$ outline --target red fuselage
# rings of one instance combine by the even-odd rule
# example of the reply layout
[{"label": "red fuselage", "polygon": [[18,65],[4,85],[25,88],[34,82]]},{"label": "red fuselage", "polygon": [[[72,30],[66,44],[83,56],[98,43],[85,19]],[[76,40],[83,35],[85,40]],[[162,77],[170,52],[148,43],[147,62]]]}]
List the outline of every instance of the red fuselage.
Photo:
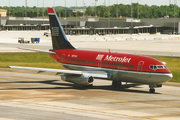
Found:
[{"label": "red fuselage", "polygon": [[[56,61],[60,63],[70,64],[77,65],[85,66],[98,67],[104,68],[117,69],[129,71],[149,72],[152,73],[170,73],[170,71],[165,67],[163,63],[155,59],[149,57],[132,54],[117,53],[111,52],[90,51],[86,50],[68,49],[67,49],[64,49],[60,50],[56,50],[56,55],[50,54],[51,57]],[[152,66],[157,66],[154,68],[152,68]]]}]

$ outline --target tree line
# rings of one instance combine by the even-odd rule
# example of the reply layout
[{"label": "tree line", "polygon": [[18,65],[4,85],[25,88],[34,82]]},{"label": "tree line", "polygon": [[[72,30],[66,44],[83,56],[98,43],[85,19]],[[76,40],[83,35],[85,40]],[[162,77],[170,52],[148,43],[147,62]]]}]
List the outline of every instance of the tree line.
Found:
[{"label": "tree line", "polygon": [[[144,5],[140,5],[137,3],[133,3],[132,5],[116,4],[110,6],[106,6],[100,5],[101,6],[92,7],[90,6],[86,7],[86,11],[84,14],[81,12],[77,12],[77,16],[75,12],[70,11],[73,9],[76,9],[75,7],[68,8],[62,7],[55,7],[55,11],[56,11],[58,17],[82,17],[82,16],[89,17],[98,17],[109,18],[107,17],[114,18],[119,18],[119,17],[123,18],[130,17],[137,18],[139,17],[140,19],[147,18],[162,18],[165,16],[169,16],[169,18],[174,18],[174,7],[175,9],[175,16],[178,18],[180,18],[180,7],[176,5],[175,6],[172,4],[168,6],[166,5],[158,6],[154,5],[152,6]],[[20,7],[10,7],[10,11],[9,10],[9,7],[5,6],[6,7],[0,7],[0,9],[6,9],[8,12],[7,11],[7,16],[9,16],[9,11],[10,13],[10,16],[15,17],[26,17],[24,16],[31,17],[39,17],[48,16],[48,13],[46,8],[35,7],[29,7],[25,8],[24,6]],[[83,7],[78,7],[77,9],[83,9]],[[138,13],[139,10],[139,15]],[[131,11],[132,9],[132,13]],[[26,14],[27,12],[27,16]],[[65,14],[66,12],[66,16]]]}]

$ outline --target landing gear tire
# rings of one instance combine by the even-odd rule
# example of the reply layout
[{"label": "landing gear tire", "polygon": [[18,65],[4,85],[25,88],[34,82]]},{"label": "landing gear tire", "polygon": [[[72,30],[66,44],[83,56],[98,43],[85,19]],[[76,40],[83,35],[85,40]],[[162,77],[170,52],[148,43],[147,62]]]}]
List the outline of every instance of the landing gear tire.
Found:
[{"label": "landing gear tire", "polygon": [[150,94],[151,93],[155,93],[155,89],[149,89]]},{"label": "landing gear tire", "polygon": [[122,83],[121,85],[121,81],[119,81],[113,80],[112,83],[112,87],[119,88],[117,87],[121,87]]}]

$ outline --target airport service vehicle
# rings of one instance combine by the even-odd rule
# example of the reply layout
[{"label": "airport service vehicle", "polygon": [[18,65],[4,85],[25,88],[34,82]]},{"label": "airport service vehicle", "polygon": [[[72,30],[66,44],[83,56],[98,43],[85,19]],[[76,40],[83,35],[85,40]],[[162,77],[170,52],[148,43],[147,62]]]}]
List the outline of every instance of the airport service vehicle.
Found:
[{"label": "airport service vehicle", "polygon": [[52,35],[48,32],[44,32],[44,34],[47,38],[48,37]]},{"label": "airport service vehicle", "polygon": [[31,43],[39,43],[40,42],[40,38],[31,38]]},{"label": "airport service vehicle", "polygon": [[32,50],[36,51],[49,53],[51,58],[52,58],[66,68],[67,70],[54,69],[38,68],[28,67],[12,66],[9,67],[13,68],[44,71],[48,71],[60,73],[64,73],[60,75],[62,80],[76,84],[91,86],[93,85],[94,78],[98,78],[112,81],[112,86],[117,87],[121,87],[121,82],[129,82],[136,83],[145,84],[149,85],[150,89],[150,93],[155,93],[155,87],[162,87],[162,83],[169,81],[172,77],[171,72],[166,68],[165,64],[153,58],[139,55],[122,53],[104,52],[99,51],[81,50],[77,49],[71,45],[66,36],[53,8],[48,8],[48,12],[49,16],[52,43],[53,48],[48,51],[38,50],[39,49],[22,48],[20,49]]},{"label": "airport service vehicle", "polygon": [[18,43],[21,43],[19,44],[24,43],[26,44],[27,42],[29,45],[30,41],[26,40],[23,39],[25,38],[20,38],[22,37],[18,38]]}]

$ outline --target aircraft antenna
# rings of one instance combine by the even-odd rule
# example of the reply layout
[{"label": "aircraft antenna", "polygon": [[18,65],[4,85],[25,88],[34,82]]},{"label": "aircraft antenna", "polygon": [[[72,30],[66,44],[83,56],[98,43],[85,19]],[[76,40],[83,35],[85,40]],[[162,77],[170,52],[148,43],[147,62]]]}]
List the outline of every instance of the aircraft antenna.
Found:
[{"label": "aircraft antenna", "polygon": [[110,49],[108,49],[109,53],[111,53]]}]

